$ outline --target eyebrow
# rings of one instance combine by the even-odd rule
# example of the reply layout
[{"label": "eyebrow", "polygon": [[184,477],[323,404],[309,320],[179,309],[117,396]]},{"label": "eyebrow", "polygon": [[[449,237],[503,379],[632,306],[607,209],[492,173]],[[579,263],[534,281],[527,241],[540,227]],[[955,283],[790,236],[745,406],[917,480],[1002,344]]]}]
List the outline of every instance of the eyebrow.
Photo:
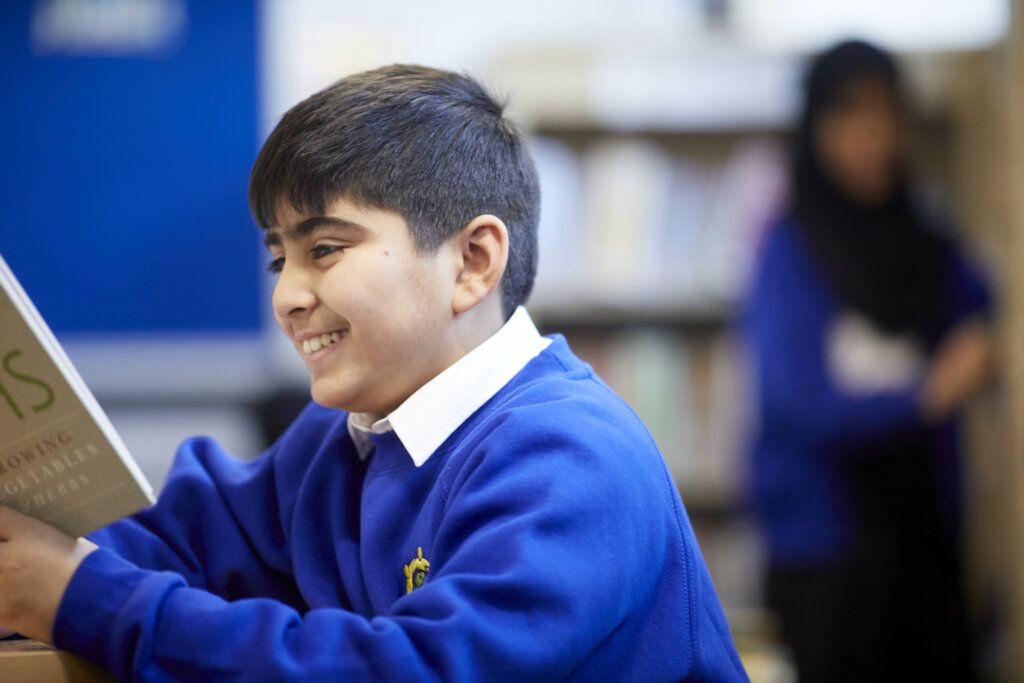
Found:
[{"label": "eyebrow", "polygon": [[[284,239],[298,240],[308,236],[320,228],[329,227],[366,232],[366,227],[352,221],[342,218],[330,216],[314,216],[303,220],[290,228],[283,231]],[[264,237],[265,246],[278,246],[282,244],[282,232],[277,230],[269,230]]]}]

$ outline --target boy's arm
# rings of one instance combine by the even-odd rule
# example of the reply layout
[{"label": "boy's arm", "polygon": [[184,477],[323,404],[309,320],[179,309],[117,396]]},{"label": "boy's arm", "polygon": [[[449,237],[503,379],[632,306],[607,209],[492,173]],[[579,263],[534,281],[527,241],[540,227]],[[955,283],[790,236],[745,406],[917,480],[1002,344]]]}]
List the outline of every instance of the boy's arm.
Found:
[{"label": "boy's arm", "polygon": [[[191,586],[206,589],[229,598],[243,597],[243,584],[268,590],[266,583],[279,573],[282,553],[280,541],[278,505],[273,478],[273,453],[269,452],[253,461],[244,463],[229,456],[213,441],[204,438],[185,441],[176,455],[173,467],[156,505],[90,534],[90,540],[126,559],[140,568],[176,572]],[[254,541],[252,529],[269,529]]]},{"label": "boy's arm", "polygon": [[304,614],[279,601],[264,599],[227,600],[188,586],[176,575],[143,570],[102,549],[88,556],[77,571],[60,606],[54,638],[56,644],[88,656],[126,680],[507,680],[513,678],[563,680],[613,637],[623,641],[624,653],[638,647],[632,638],[641,614],[665,620],[650,662],[675,661],[672,671],[706,677],[713,666],[722,680],[745,680],[690,529],[673,499],[669,477],[647,434],[600,414],[573,421],[571,439],[564,424],[544,431],[558,420],[541,408],[519,410],[481,442],[450,485],[444,517],[428,552],[431,565],[426,582],[372,619],[338,608],[313,609]]},{"label": "boy's arm", "polygon": [[337,411],[319,411],[310,405],[300,430],[290,430],[266,454],[246,464],[231,457],[210,439],[191,439],[180,447],[167,482],[156,505],[91,534],[88,539],[73,539],[44,523],[0,505],[0,633],[8,630],[50,643],[55,612],[70,579],[83,559],[100,545],[140,568],[174,573],[191,586],[202,588],[231,600],[256,594],[292,603],[302,602],[289,574],[289,562],[281,528],[282,501],[277,494],[277,481],[274,475],[275,453],[283,447],[301,454],[345,420]]},{"label": "boy's arm", "polygon": [[[269,456],[245,465],[220,452],[216,443],[199,439],[183,443],[158,504],[93,533],[90,538],[74,539],[48,525],[8,507],[0,505],[0,632],[8,636],[10,631],[50,643],[55,613],[68,583],[84,558],[102,545],[143,569],[174,572],[190,584],[229,597],[250,588],[266,595],[275,595],[274,582],[281,574],[266,565],[276,556],[271,547],[260,547],[250,542],[242,525],[247,521],[229,509],[240,499],[252,501],[262,492],[262,505],[247,506],[261,515],[256,524],[273,527],[276,518],[272,495],[265,495],[271,484]],[[286,588],[276,592],[287,598]],[[273,532],[263,537],[275,538]]]},{"label": "boy's arm", "polygon": [[[182,445],[156,505],[89,535],[91,540],[141,568],[175,572],[190,586],[207,590],[230,600],[258,595],[297,604],[301,601],[294,583],[284,527],[298,486],[280,475],[279,459],[284,455],[291,459],[311,458],[316,450],[335,443],[344,432],[345,414],[311,405],[286,433],[267,452],[246,463],[229,456],[216,442],[205,438],[190,439]],[[290,470],[297,473],[303,468],[295,466]]]}]

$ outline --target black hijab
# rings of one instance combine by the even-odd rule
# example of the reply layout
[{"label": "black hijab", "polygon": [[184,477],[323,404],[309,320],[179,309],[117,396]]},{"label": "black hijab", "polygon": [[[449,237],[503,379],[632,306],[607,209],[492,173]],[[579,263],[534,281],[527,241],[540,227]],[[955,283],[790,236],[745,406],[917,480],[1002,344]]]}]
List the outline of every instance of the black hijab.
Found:
[{"label": "black hijab", "polygon": [[894,59],[867,43],[853,41],[840,44],[815,58],[807,77],[805,107],[795,141],[792,175],[791,210],[811,252],[845,306],[868,317],[880,329],[889,333],[911,333],[925,341],[935,337],[940,321],[943,292],[944,242],[932,231],[911,201],[904,170],[898,172],[894,191],[880,204],[867,206],[851,198],[829,178],[822,165],[815,143],[815,128],[821,116],[840,104],[844,88],[866,77],[883,79],[900,97],[900,78]]}]

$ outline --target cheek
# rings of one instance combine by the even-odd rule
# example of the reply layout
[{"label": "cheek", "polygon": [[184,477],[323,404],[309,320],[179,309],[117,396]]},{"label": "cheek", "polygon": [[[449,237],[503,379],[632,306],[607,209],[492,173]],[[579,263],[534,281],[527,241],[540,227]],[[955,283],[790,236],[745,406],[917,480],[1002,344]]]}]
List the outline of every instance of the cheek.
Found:
[{"label": "cheek", "polygon": [[403,258],[393,254],[388,255],[376,254],[371,258],[350,261],[345,268],[325,282],[322,291],[322,300],[335,314],[344,318],[351,324],[365,344],[362,352],[374,355],[381,353],[395,353],[395,348],[408,345],[410,337],[415,337],[418,331],[424,332],[430,317],[434,315],[438,304],[437,286],[427,274],[420,260],[413,257]]},{"label": "cheek", "polygon": [[380,297],[390,299],[395,309],[404,309],[408,315],[416,317],[431,316],[450,307],[450,300],[446,299],[446,280],[443,266],[440,259],[409,254],[402,256],[395,255],[382,259],[382,266],[375,287]]},{"label": "cheek", "polygon": [[402,293],[393,308],[393,315],[389,316],[392,337],[381,342],[393,345],[392,350],[414,364],[424,368],[433,367],[437,354],[442,352],[451,333],[451,306],[441,282],[429,272],[411,272],[400,289],[394,290]]}]

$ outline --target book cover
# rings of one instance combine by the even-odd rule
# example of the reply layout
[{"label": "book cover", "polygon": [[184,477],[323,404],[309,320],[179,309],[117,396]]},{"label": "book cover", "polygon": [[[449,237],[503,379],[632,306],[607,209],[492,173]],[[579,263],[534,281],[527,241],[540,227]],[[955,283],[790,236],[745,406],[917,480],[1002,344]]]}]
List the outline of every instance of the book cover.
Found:
[{"label": "book cover", "polygon": [[150,486],[99,405],[4,260],[0,256],[0,502],[48,523],[74,537],[84,535],[153,503],[154,497]]}]

